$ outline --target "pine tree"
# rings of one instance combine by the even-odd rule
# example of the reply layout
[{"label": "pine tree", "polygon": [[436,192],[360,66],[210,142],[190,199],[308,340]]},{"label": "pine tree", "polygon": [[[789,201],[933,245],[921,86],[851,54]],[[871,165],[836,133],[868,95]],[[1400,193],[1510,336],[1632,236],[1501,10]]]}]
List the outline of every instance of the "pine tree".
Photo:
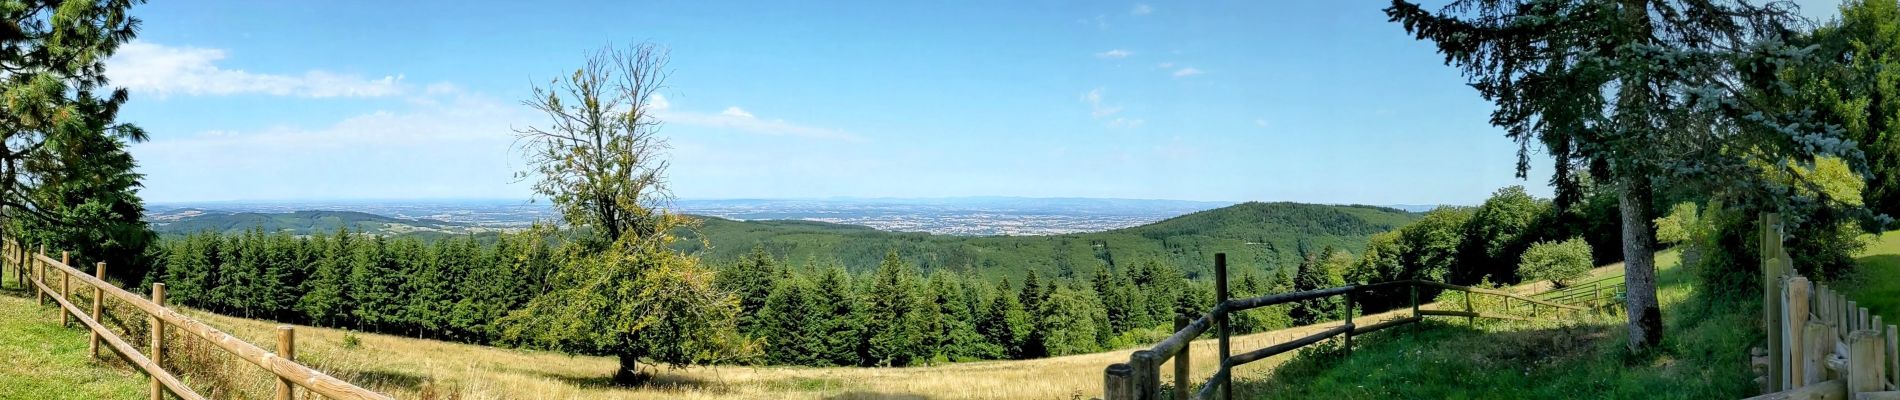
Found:
[{"label": "pine tree", "polygon": [[823,346],[820,353],[825,361],[833,365],[846,366],[868,365],[867,356],[859,351],[863,342],[863,324],[859,317],[858,305],[860,301],[854,290],[850,277],[841,267],[833,266],[826,269],[817,280],[814,297],[819,305],[812,317],[822,329]]},{"label": "pine tree", "polygon": [[923,330],[924,324],[919,287],[914,266],[898,258],[895,252],[889,252],[873,274],[870,291],[866,293],[865,326],[868,331],[868,355],[873,364],[879,366],[905,366],[914,364],[926,353]]},{"label": "pine tree", "polygon": [[766,344],[771,350],[766,352],[767,360],[774,364],[819,366],[827,364],[824,324],[812,323],[813,316],[821,315],[823,306],[813,287],[800,276],[779,280],[773,291],[767,297],[757,319],[757,333],[766,340]]},{"label": "pine tree", "polygon": [[732,266],[717,273],[714,284],[721,289],[730,292],[739,299],[740,309],[738,322],[739,332],[757,335],[757,317],[767,298],[775,288],[774,282],[780,274],[779,262],[760,245],[755,245],[751,251]]},{"label": "pine tree", "polygon": [[1098,319],[1104,314],[1097,302],[1093,300],[1091,295],[1082,291],[1066,287],[1057,287],[1040,307],[1036,313],[1037,339],[1040,343],[1038,347],[1050,356],[1057,356],[1092,352],[1099,348]]},{"label": "pine tree", "polygon": [[314,323],[321,326],[345,326],[353,311],[351,306],[354,302],[348,286],[352,271],[355,240],[347,229],[340,228],[333,237],[318,236],[311,244],[320,249],[311,277],[307,282],[305,294],[298,302],[301,311]]}]

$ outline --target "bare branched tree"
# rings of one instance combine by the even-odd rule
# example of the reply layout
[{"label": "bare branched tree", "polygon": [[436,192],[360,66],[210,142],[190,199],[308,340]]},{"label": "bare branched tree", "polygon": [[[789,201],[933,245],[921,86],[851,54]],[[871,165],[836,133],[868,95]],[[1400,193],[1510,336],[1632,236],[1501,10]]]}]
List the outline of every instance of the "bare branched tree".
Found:
[{"label": "bare branched tree", "polygon": [[605,47],[590,55],[585,65],[568,76],[534,88],[534,96],[522,103],[549,116],[547,126],[516,129],[516,145],[528,160],[529,170],[518,172],[517,179],[540,177],[533,187],[537,194],[547,196],[570,226],[594,228],[609,243],[627,236],[645,241],[679,222],[659,210],[671,197],[664,180],[666,141],[656,135],[661,123],[653,114],[653,101],[669,76],[667,50],[648,42],[623,48]]}]

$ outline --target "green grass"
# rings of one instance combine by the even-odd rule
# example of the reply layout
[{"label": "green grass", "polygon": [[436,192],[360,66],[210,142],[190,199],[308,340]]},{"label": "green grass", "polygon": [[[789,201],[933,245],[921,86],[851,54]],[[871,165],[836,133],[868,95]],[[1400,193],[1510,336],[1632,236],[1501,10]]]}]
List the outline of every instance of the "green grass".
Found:
[{"label": "green grass", "polygon": [[1621,313],[1578,317],[1567,321],[1513,322],[1481,322],[1474,327],[1456,319],[1441,319],[1357,338],[1355,351],[1348,357],[1324,347],[1308,350],[1276,371],[1270,379],[1237,385],[1237,394],[1245,393],[1247,398],[1434,399],[1547,398],[1626,398],[1703,399],[1747,397],[1755,391],[1747,365],[1747,348],[1758,339],[1753,317],[1745,305],[1711,305],[1691,300],[1690,273],[1680,266],[1680,253],[1670,251],[1658,254],[1660,300],[1664,308],[1665,338],[1657,350],[1636,356],[1624,350],[1627,336]]},{"label": "green grass", "polygon": [[1856,302],[1861,306],[1869,309],[1870,313],[1881,316],[1884,321],[1900,321],[1900,289],[1900,231],[1894,231],[1875,237],[1870,237],[1870,244],[1857,259],[1858,266],[1851,275],[1843,281],[1829,285]]},{"label": "green grass", "polygon": [[84,330],[63,328],[58,323],[59,315],[52,306],[41,307],[9,276],[0,295],[0,361],[0,393],[0,399],[125,399],[142,398],[147,395],[148,386],[142,374],[89,361],[88,336]]}]

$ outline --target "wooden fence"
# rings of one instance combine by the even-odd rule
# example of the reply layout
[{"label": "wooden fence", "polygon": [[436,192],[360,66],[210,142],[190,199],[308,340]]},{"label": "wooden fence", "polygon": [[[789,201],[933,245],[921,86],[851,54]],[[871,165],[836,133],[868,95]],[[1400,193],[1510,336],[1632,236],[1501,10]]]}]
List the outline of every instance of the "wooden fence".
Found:
[{"label": "wooden fence", "polygon": [[[14,240],[0,240],[0,264],[12,267],[16,277],[34,291],[37,301],[43,306],[49,298],[60,308],[62,325],[69,326],[74,319],[91,331],[90,349],[96,359],[102,341],[151,378],[150,395],[152,400],[160,400],[167,391],[179,398],[196,400],[205,398],[161,366],[165,355],[164,331],[175,327],[278,376],[276,399],[285,400],[294,398],[296,386],[310,392],[330,399],[391,399],[385,395],[356,386],[294,361],[294,330],[289,325],[279,326],[277,333],[277,352],[273,353],[164,307],[164,283],[154,284],[150,300],[101,280],[107,267],[103,262],[95,264],[94,272],[90,275],[71,267],[69,253],[63,252],[58,260],[49,257],[43,244],[35,253]],[[150,327],[148,353],[143,353],[100,323],[105,301],[108,297],[143,311]],[[90,313],[75,304],[74,289],[75,280],[82,291],[89,290],[91,303]]]},{"label": "wooden fence", "polygon": [[[1553,312],[1590,310],[1581,306],[1537,299],[1506,292],[1420,280],[1406,280],[1329,288],[1240,299],[1230,299],[1227,281],[1227,266],[1225,254],[1217,253],[1215,259],[1215,288],[1218,303],[1208,312],[1191,321],[1186,316],[1176,317],[1176,333],[1152,347],[1133,352],[1128,362],[1109,365],[1104,372],[1105,400],[1157,400],[1161,398],[1160,366],[1171,358],[1176,359],[1173,385],[1176,400],[1189,399],[1191,367],[1190,342],[1212,327],[1216,329],[1220,361],[1217,371],[1191,398],[1198,399],[1231,399],[1231,372],[1234,367],[1264,359],[1338,336],[1343,336],[1343,348],[1350,353],[1353,337],[1397,326],[1419,322],[1426,316],[1465,317],[1469,322],[1479,318],[1526,320],[1530,318],[1504,314],[1482,313],[1471,307],[1471,294],[1478,294],[1502,297],[1508,310],[1513,299],[1531,304],[1531,315],[1537,315],[1541,306]],[[1346,310],[1343,324],[1302,338],[1237,355],[1231,354],[1228,316],[1233,313],[1261,307],[1333,296],[1345,296]],[[1411,315],[1366,326],[1358,326],[1353,322],[1354,294],[1377,290],[1395,290],[1401,288],[1409,289]],[[1419,309],[1418,291],[1421,287],[1464,292],[1464,311]],[[1575,301],[1597,305],[1604,304],[1602,296]],[[1610,293],[1602,287],[1590,291],[1598,296]]]},{"label": "wooden fence", "polygon": [[1900,327],[1884,324],[1880,316],[1870,316],[1869,310],[1825,285],[1812,282],[1794,270],[1792,261],[1783,245],[1784,231],[1779,215],[1768,213],[1760,217],[1763,282],[1763,320],[1766,336],[1765,374],[1761,382],[1766,394],[1751,399],[1900,399],[1895,383],[1900,383],[1900,357],[1896,353]]}]

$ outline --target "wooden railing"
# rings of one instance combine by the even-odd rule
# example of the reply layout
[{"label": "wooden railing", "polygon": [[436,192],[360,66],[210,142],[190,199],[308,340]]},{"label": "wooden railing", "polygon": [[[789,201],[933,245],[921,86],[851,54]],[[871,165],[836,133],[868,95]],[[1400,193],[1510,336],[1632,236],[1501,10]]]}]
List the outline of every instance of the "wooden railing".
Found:
[{"label": "wooden railing", "polygon": [[1900,399],[1896,386],[1900,380],[1900,327],[1884,324],[1880,316],[1870,316],[1869,310],[1824,284],[1816,284],[1794,270],[1792,260],[1783,245],[1784,231],[1779,215],[1768,213],[1760,217],[1763,288],[1763,313],[1766,342],[1765,374],[1761,382],[1765,394],[1751,399]]},{"label": "wooden railing", "polygon": [[[162,399],[164,391],[182,399],[205,399],[161,366],[165,354],[164,331],[175,327],[278,376],[276,398],[282,400],[293,399],[296,386],[312,393],[333,399],[390,399],[390,397],[346,382],[296,362],[294,358],[294,330],[288,325],[278,327],[276,354],[164,307],[164,283],[153,284],[151,299],[134,294],[102,280],[106,266],[103,262],[97,263],[91,276],[71,267],[69,253],[62,252],[58,261],[46,255],[43,245],[36,254],[14,240],[2,240],[0,244],[0,257],[19,279],[34,291],[36,299],[43,305],[49,297],[60,308],[62,325],[68,326],[76,319],[90,331],[92,355],[97,358],[101,340],[151,378],[150,397],[154,400]],[[101,322],[103,300],[112,298],[142,311],[149,317],[150,341],[147,354],[106,328]],[[75,281],[92,292],[90,315],[74,303],[72,288]]]},{"label": "wooden railing", "polygon": [[[1419,322],[1426,316],[1465,317],[1469,322],[1479,318],[1523,320],[1530,319],[1513,315],[1480,312],[1472,307],[1471,294],[1478,294],[1502,297],[1508,310],[1513,299],[1531,304],[1531,316],[1537,315],[1540,306],[1554,311],[1582,311],[1590,308],[1537,299],[1507,292],[1420,280],[1404,280],[1329,288],[1240,299],[1229,299],[1225,253],[1217,253],[1215,259],[1215,290],[1218,303],[1209,311],[1190,321],[1186,316],[1177,317],[1175,333],[1152,347],[1133,352],[1128,362],[1109,365],[1104,372],[1105,400],[1156,400],[1161,397],[1160,366],[1171,358],[1175,359],[1174,384],[1175,400],[1189,399],[1191,365],[1190,342],[1211,328],[1217,329],[1220,362],[1216,371],[1191,398],[1200,399],[1231,399],[1231,374],[1234,367],[1261,360],[1338,336],[1343,336],[1343,349],[1350,353],[1353,337],[1397,326]],[[1228,318],[1230,314],[1256,308],[1333,296],[1345,296],[1346,310],[1343,324],[1300,338],[1237,355],[1231,354]],[[1402,288],[1409,289],[1411,315],[1365,326],[1357,326],[1353,320],[1355,293]],[[1417,294],[1421,287],[1463,292],[1464,310],[1421,310]],[[1592,299],[1591,304],[1600,304],[1602,299]]]}]

